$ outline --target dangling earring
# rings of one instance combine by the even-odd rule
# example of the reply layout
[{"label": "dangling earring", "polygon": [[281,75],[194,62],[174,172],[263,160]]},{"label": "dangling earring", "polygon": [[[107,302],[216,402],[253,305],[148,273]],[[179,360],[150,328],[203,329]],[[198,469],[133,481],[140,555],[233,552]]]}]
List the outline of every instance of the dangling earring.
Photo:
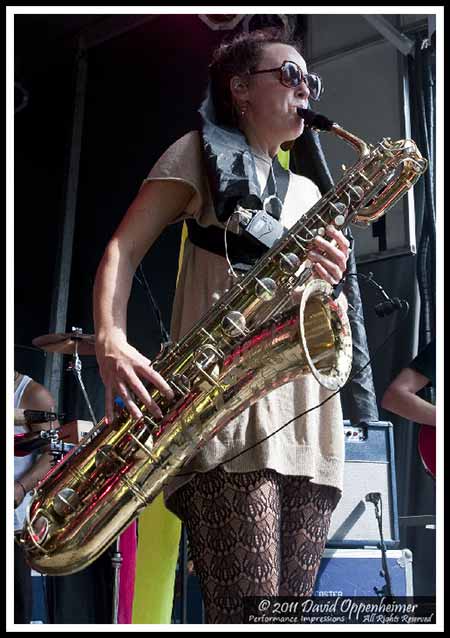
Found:
[{"label": "dangling earring", "polygon": [[233,118],[236,125],[238,125],[240,120],[245,116],[247,111],[248,103],[239,104],[236,100],[234,103],[233,101],[233,109],[232,107]]}]

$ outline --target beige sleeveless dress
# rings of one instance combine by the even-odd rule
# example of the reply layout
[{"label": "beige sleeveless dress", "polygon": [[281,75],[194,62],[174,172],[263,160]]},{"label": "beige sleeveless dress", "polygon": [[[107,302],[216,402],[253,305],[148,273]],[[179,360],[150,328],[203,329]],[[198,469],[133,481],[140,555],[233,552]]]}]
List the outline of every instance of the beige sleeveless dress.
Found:
[{"label": "beige sleeveless dress", "polygon": [[[284,385],[271,392],[233,420],[199,452],[193,460],[183,468],[183,474],[190,472],[206,472],[221,464],[224,470],[230,472],[246,472],[269,468],[284,475],[308,476],[313,483],[335,487],[342,491],[344,463],[344,441],[340,397],[336,395],[319,408],[298,419],[264,442],[232,461],[227,460],[253,445],[279,428],[299,414],[317,405],[330,396],[331,392],[319,385],[311,374]],[[181,338],[205,313],[212,304],[214,292],[222,292],[232,284],[226,259],[196,246],[187,239],[184,246],[184,253],[173,305],[171,335],[175,341]],[[156,163],[146,180],[182,180],[193,186],[195,193],[185,212],[177,221],[193,217],[200,225],[224,227],[215,216],[202,159],[200,134],[193,130],[173,144]],[[285,227],[290,227],[320,199],[320,192],[312,181],[291,172],[281,218]],[[270,168],[266,159],[254,154],[261,193],[265,186]],[[191,479],[188,475],[173,479],[165,489],[164,495],[166,501],[175,490]]]}]

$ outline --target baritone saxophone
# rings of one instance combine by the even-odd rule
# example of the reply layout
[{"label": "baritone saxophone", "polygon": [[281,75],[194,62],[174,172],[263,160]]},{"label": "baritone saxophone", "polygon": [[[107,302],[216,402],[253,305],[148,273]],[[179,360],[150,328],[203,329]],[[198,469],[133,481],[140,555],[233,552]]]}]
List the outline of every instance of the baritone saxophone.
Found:
[{"label": "baritone saxophone", "polygon": [[[231,420],[255,401],[277,387],[301,375],[312,374],[320,384],[331,391],[339,390],[345,383],[351,370],[352,344],[348,318],[332,295],[333,289],[328,283],[313,278],[307,259],[308,246],[317,234],[324,235],[328,223],[341,230],[351,223],[367,226],[381,217],[409,190],[426,169],[427,163],[411,139],[393,141],[387,137],[373,147],[322,116],[300,109],[299,114],[311,128],[330,131],[353,146],[359,157],[354,165],[345,171],[339,182],[324,196],[233,285],[180,342],[171,345],[158,355],[153,365],[172,387],[176,397],[170,401],[153,388],[151,395],[162,410],[163,418],[157,422],[140,406],[143,416],[139,419],[132,418],[125,409],[118,409],[112,424],[106,424],[104,419],[52,469],[36,489],[28,510],[25,525],[18,539],[32,568],[42,573],[60,575],[77,572],[92,563],[160,493],[166,483],[216,434]],[[287,303],[293,289],[300,285],[304,287],[300,305],[293,306]]]}]

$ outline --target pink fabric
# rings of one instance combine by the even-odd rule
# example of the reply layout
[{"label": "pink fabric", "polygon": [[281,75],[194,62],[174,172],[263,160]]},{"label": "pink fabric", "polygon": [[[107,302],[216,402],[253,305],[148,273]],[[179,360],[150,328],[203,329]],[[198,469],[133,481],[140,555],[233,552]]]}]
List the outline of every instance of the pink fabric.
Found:
[{"label": "pink fabric", "polygon": [[132,624],[132,617],[135,577],[137,542],[137,524],[134,520],[125,531],[120,535],[119,542],[119,550],[122,556],[122,561],[120,569],[118,619],[118,624]]}]

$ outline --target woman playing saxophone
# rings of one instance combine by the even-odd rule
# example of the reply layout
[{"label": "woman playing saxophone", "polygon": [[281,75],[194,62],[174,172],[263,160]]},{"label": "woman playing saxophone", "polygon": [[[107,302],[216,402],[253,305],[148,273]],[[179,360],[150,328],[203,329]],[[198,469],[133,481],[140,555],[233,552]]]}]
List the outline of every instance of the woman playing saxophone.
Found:
[{"label": "woman playing saxophone", "polygon": [[[288,229],[322,197],[317,187],[310,179],[282,169],[277,158],[281,145],[302,135],[304,124],[296,110],[321,97],[322,79],[309,71],[298,44],[279,32],[254,32],[240,35],[216,49],[211,64],[208,96],[201,110],[203,125],[200,131],[192,131],[171,145],[152,169],[105,250],[95,279],[94,304],[97,361],[105,387],[106,418],[113,421],[115,396],[122,399],[131,416],[140,418],[142,404],[157,421],[162,413],[149,394],[152,386],[169,398],[174,394],[170,385],[127,340],[127,306],[134,273],[148,250],[167,226],[187,219],[190,225],[173,305],[171,336],[175,342],[182,338],[213,304],[215,298],[234,284],[228,258],[210,238],[211,227],[223,233],[235,202],[254,196],[273,205],[272,213]],[[195,568],[201,582],[207,623],[242,623],[244,596],[306,596],[312,593],[333,510],[339,500],[343,484],[344,447],[340,399],[338,395],[234,460],[228,461],[276,430],[296,415],[322,402],[331,394],[309,374],[277,388],[236,417],[195,456],[165,488],[165,503],[186,525]],[[312,242],[308,255],[316,277],[335,285],[343,278],[350,247],[344,234],[331,225]],[[342,294],[337,300],[345,308],[346,301]]]}]

